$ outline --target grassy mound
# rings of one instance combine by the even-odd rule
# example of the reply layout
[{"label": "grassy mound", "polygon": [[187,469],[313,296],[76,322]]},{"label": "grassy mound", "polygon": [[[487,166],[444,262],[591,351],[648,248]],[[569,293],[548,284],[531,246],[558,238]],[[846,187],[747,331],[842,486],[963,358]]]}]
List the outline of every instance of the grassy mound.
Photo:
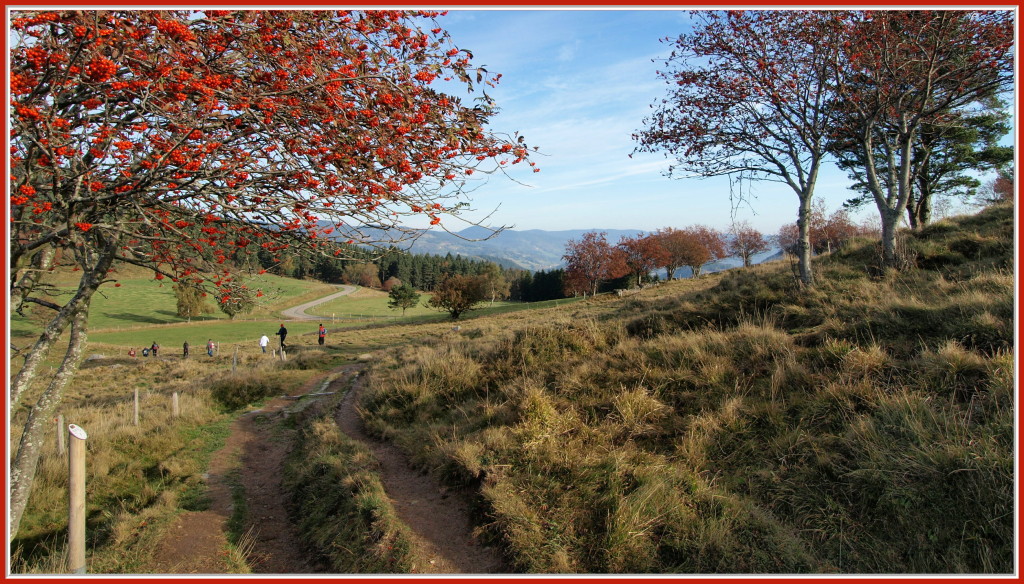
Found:
[{"label": "grassy mound", "polygon": [[368,428],[403,445],[417,462],[450,483],[476,485],[486,503],[482,523],[521,571],[571,573],[1012,573],[1014,548],[1013,209],[995,206],[975,216],[944,221],[905,237],[900,250],[913,266],[897,273],[880,270],[877,244],[864,241],[816,261],[818,286],[802,291],[784,262],[716,275],[712,287],[674,283],[618,301],[603,300],[523,319],[499,329],[483,329],[396,350],[372,368],[372,390],[362,403]]},{"label": "grassy mound", "polygon": [[415,564],[415,558],[411,555],[410,534],[407,527],[398,520],[377,474],[377,462],[365,447],[343,435],[329,415],[308,415],[299,422],[300,437],[284,472],[286,488],[292,493],[291,510],[303,535],[327,561],[335,573],[408,573]]}]

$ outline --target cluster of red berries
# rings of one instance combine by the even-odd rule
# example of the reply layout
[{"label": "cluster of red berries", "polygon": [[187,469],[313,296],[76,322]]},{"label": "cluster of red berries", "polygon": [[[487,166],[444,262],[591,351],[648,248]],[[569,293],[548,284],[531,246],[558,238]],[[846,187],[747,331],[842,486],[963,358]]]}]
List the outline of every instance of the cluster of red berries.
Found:
[{"label": "cluster of red berries", "polygon": [[25,61],[29,63],[32,68],[39,71],[45,67],[49,59],[49,53],[44,49],[40,47],[31,47],[25,51],[24,56]]},{"label": "cluster of red berries", "polygon": [[116,74],[117,70],[117,65],[112,61],[104,57],[96,57],[85,66],[85,76],[92,81],[101,82],[106,81]]}]

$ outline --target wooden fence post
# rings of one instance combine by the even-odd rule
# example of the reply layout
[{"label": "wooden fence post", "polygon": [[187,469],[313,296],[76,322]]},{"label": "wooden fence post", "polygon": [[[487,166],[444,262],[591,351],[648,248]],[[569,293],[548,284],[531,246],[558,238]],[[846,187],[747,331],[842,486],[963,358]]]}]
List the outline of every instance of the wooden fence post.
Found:
[{"label": "wooden fence post", "polygon": [[71,573],[86,574],[85,549],[85,526],[86,522],[85,487],[86,480],[85,463],[87,434],[84,429],[74,424],[69,424],[68,429],[71,436],[70,445],[69,468],[69,498],[68,537],[69,569]]},{"label": "wooden fence post", "polygon": [[238,359],[238,349],[237,344],[234,348],[234,351],[232,365],[232,372],[233,374],[236,370],[237,363]]},{"label": "wooden fence post", "polygon": [[172,416],[176,418],[180,416],[179,398],[179,394],[175,391],[172,395]]},{"label": "wooden fence post", "polygon": [[64,418],[63,414],[59,414],[57,420],[57,449],[58,455],[64,455],[66,451]]},{"label": "wooden fence post", "polygon": [[138,388],[135,388],[134,393],[133,425],[139,426],[139,392]]}]

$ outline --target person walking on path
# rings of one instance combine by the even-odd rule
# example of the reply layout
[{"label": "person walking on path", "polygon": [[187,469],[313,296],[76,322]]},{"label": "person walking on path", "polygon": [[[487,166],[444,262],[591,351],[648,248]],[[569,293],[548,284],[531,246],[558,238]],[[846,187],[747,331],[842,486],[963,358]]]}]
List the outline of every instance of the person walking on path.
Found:
[{"label": "person walking on path", "polygon": [[320,323],[318,331],[318,344],[323,346],[325,341],[326,330],[322,323]]},{"label": "person walking on path", "polygon": [[269,337],[266,335],[262,335],[260,339],[259,340],[259,345],[261,348],[263,353],[266,353],[266,350],[269,343]]},{"label": "person walking on path", "polygon": [[207,345],[207,350],[208,356],[212,357],[214,355],[215,347],[215,343],[211,340],[213,339],[209,339]]},{"label": "person walking on path", "polygon": [[154,341],[150,349],[153,357],[157,357],[158,349],[159,349],[159,345]]},{"label": "person walking on path", "polygon": [[275,334],[280,337],[280,346],[283,350],[286,346],[285,340],[288,332],[283,323],[280,326],[279,331]]},{"label": "person walking on path", "polygon": [[190,348],[188,341],[183,342],[183,357],[188,357],[189,355],[189,346]]}]

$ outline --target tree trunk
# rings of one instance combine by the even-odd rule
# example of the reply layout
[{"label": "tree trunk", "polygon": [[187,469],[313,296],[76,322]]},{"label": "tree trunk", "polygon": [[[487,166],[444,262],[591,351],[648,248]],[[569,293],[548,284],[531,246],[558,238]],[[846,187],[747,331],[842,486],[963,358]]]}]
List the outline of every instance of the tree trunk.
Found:
[{"label": "tree trunk", "polygon": [[37,286],[42,275],[51,267],[56,251],[52,245],[47,245],[35,253],[28,262],[30,267],[21,270],[12,265],[12,288],[10,292],[11,308],[20,310],[23,301]]},{"label": "tree trunk", "polygon": [[[898,166],[899,170],[897,177],[895,198],[889,197],[884,205],[879,205],[882,227],[883,266],[887,268],[902,268],[897,257],[896,246],[897,231],[901,218],[909,207],[908,203],[912,195],[911,187],[912,183],[911,147],[914,137],[913,130],[901,132],[899,148],[901,159]],[[890,163],[890,170],[897,166]]]},{"label": "tree trunk", "polygon": [[912,193],[908,199],[907,209],[908,223],[912,230],[917,230],[920,226],[918,220],[918,203]]},{"label": "tree trunk", "polygon": [[94,260],[96,264],[84,270],[76,294],[62,307],[45,328],[33,347],[25,357],[25,362],[11,383],[9,394],[11,408],[18,403],[24,392],[33,381],[37,370],[52,346],[64,332],[75,316],[82,310],[88,311],[88,307],[95,292],[101,284],[113,262],[116,252],[116,241],[110,241]]},{"label": "tree trunk", "polygon": [[915,228],[922,228],[928,225],[931,219],[932,203],[932,197],[931,193],[924,189],[922,189],[922,194],[916,206],[915,211],[917,226]]},{"label": "tree trunk", "polygon": [[16,453],[10,464],[11,505],[9,511],[12,537],[16,535],[32,486],[48,422],[62,399],[64,389],[76,372],[85,348],[88,312],[92,297],[103,282],[116,256],[119,240],[116,236],[101,242],[96,252],[86,252],[76,259],[83,268],[77,292],[52,319],[26,358],[25,364],[11,383],[9,411],[23,396],[25,391],[34,381],[37,369],[47,353],[70,323],[71,333],[64,359],[37,403],[30,412]]},{"label": "tree trunk", "polygon": [[882,229],[882,238],[883,266],[889,268],[895,268],[899,267],[897,262],[896,245],[896,238],[899,222],[902,212],[889,209],[881,209],[880,214]]},{"label": "tree trunk", "polygon": [[811,196],[805,196],[800,198],[800,204],[797,223],[798,227],[798,232],[797,251],[799,270],[799,276],[801,284],[807,287],[814,287],[814,281],[811,263],[810,223],[811,211]]},{"label": "tree trunk", "polygon": [[32,488],[42,447],[51,427],[50,423],[61,401],[64,389],[76,373],[86,346],[87,334],[88,304],[73,316],[69,344],[62,363],[35,406],[31,410],[16,453],[10,468],[10,533],[12,538],[17,534]]}]

